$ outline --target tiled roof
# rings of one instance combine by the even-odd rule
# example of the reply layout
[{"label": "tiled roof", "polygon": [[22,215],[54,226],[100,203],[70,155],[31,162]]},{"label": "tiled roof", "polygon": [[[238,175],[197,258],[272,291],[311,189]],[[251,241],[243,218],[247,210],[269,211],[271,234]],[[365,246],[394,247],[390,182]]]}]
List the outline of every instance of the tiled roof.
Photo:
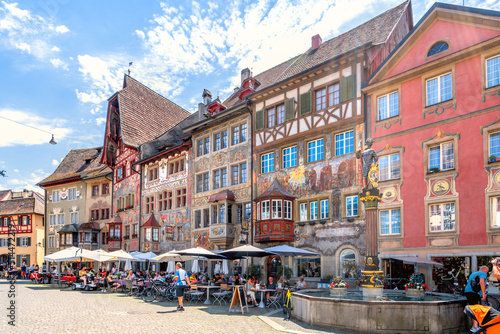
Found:
[{"label": "tiled roof", "polygon": [[100,230],[100,224],[97,222],[86,222],[88,223],[84,223],[80,224],[78,229],[81,230]]},{"label": "tiled roof", "polygon": [[[255,78],[262,84],[256,89],[258,91],[290,78],[300,73],[310,69],[327,61],[364,45],[376,45],[383,44],[389,36],[407,8],[410,4],[409,0],[352,29],[327,41],[323,41],[319,48],[315,50],[308,49],[305,53],[292,58],[278,65],[255,76]],[[240,102],[237,96],[236,91],[223,102],[228,108],[233,106]]]},{"label": "tiled roof", "polygon": [[105,175],[111,173],[111,169],[105,165],[100,163],[102,152],[102,147],[96,148],[71,150],[52,174],[48,177],[40,182],[39,185],[43,186],[51,182],[60,181],[70,178],[83,178],[92,177],[98,175]]},{"label": "tiled roof", "polygon": [[127,145],[137,147],[144,143],[152,140],[170,129],[190,115],[190,113],[181,107],[147,87],[131,77],[125,74],[124,85],[124,89],[118,92],[118,98],[123,142]]},{"label": "tiled roof", "polygon": [[256,198],[256,200],[260,200],[266,198],[281,198],[286,197],[291,198],[295,198],[297,197],[285,190],[283,186],[277,178],[275,178],[271,185],[270,185],[266,191]]},{"label": "tiled roof", "polygon": [[142,227],[160,227],[160,225],[156,219],[154,215],[155,214],[151,214],[151,215],[148,220],[144,223]]},{"label": "tiled roof", "polygon": [[77,224],[68,224],[61,227],[61,229],[57,232],[60,233],[75,233],[79,232],[79,225]]},{"label": "tiled roof", "polygon": [[43,215],[44,213],[44,205],[37,198],[33,197],[29,197],[27,198],[22,198],[0,201],[0,215],[9,215],[30,214],[34,214],[32,213]]}]

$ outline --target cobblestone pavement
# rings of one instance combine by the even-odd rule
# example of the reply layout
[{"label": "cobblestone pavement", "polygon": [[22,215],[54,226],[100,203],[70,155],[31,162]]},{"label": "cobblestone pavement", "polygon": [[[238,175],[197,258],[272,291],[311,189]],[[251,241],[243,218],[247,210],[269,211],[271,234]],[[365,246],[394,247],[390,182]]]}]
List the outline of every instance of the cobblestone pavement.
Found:
[{"label": "cobblestone pavement", "polygon": [[[0,333],[75,333],[147,333],[232,333],[258,334],[287,333],[342,333],[313,327],[298,321],[282,321],[282,311],[274,312],[268,309],[250,308],[248,313],[234,312],[228,313],[229,306],[200,305],[192,306],[187,303],[184,312],[176,312],[177,302],[147,303],[136,297],[130,297],[120,293],[110,293],[75,291],[44,285],[32,284],[25,281],[17,281],[14,298],[8,298],[10,284],[2,278],[0,282],[0,307],[2,311],[0,325]],[[16,327],[9,326],[7,317],[11,300],[15,300],[16,314]]]}]

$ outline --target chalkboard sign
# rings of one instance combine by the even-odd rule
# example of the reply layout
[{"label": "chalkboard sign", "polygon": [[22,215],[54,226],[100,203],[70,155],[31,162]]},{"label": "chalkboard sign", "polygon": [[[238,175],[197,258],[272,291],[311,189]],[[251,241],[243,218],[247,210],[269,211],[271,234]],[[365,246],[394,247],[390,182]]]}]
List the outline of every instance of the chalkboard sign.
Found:
[{"label": "chalkboard sign", "polygon": [[244,308],[246,308],[248,313],[248,307],[246,295],[246,290],[244,286],[235,286],[234,291],[229,310],[230,313],[233,307],[235,307],[235,311],[238,306],[238,304],[240,305],[242,314],[244,314]]}]

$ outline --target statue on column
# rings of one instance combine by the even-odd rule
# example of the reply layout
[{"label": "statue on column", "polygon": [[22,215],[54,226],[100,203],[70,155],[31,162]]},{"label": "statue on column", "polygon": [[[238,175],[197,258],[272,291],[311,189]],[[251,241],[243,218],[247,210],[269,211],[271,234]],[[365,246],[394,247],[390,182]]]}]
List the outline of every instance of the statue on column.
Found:
[{"label": "statue on column", "polygon": [[369,188],[378,188],[378,168],[377,166],[378,156],[375,150],[371,147],[374,141],[369,137],[365,142],[364,149],[361,153],[361,149],[356,152],[357,159],[360,159],[363,167],[362,169],[363,181],[363,189],[365,190]]}]

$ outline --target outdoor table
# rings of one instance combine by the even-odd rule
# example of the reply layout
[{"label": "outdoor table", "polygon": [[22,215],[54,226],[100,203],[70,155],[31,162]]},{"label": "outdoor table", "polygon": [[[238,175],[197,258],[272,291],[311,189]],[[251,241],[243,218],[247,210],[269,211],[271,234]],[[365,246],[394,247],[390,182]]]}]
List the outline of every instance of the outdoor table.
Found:
[{"label": "outdoor table", "polygon": [[264,299],[264,292],[276,292],[276,290],[274,289],[253,289],[253,291],[260,291],[261,293],[261,298],[260,302],[258,306],[260,308],[265,308],[265,305],[263,301]]},{"label": "outdoor table", "polygon": [[220,289],[220,286],[215,286],[217,285],[211,286],[208,285],[204,286],[199,285],[196,287],[200,288],[207,289],[207,298],[204,304],[211,304],[210,300],[209,299],[209,293],[210,289]]},{"label": "outdoor table", "polygon": [[76,280],[76,276],[62,276],[60,279],[60,281],[67,281],[68,283],[71,282],[75,282]]}]

